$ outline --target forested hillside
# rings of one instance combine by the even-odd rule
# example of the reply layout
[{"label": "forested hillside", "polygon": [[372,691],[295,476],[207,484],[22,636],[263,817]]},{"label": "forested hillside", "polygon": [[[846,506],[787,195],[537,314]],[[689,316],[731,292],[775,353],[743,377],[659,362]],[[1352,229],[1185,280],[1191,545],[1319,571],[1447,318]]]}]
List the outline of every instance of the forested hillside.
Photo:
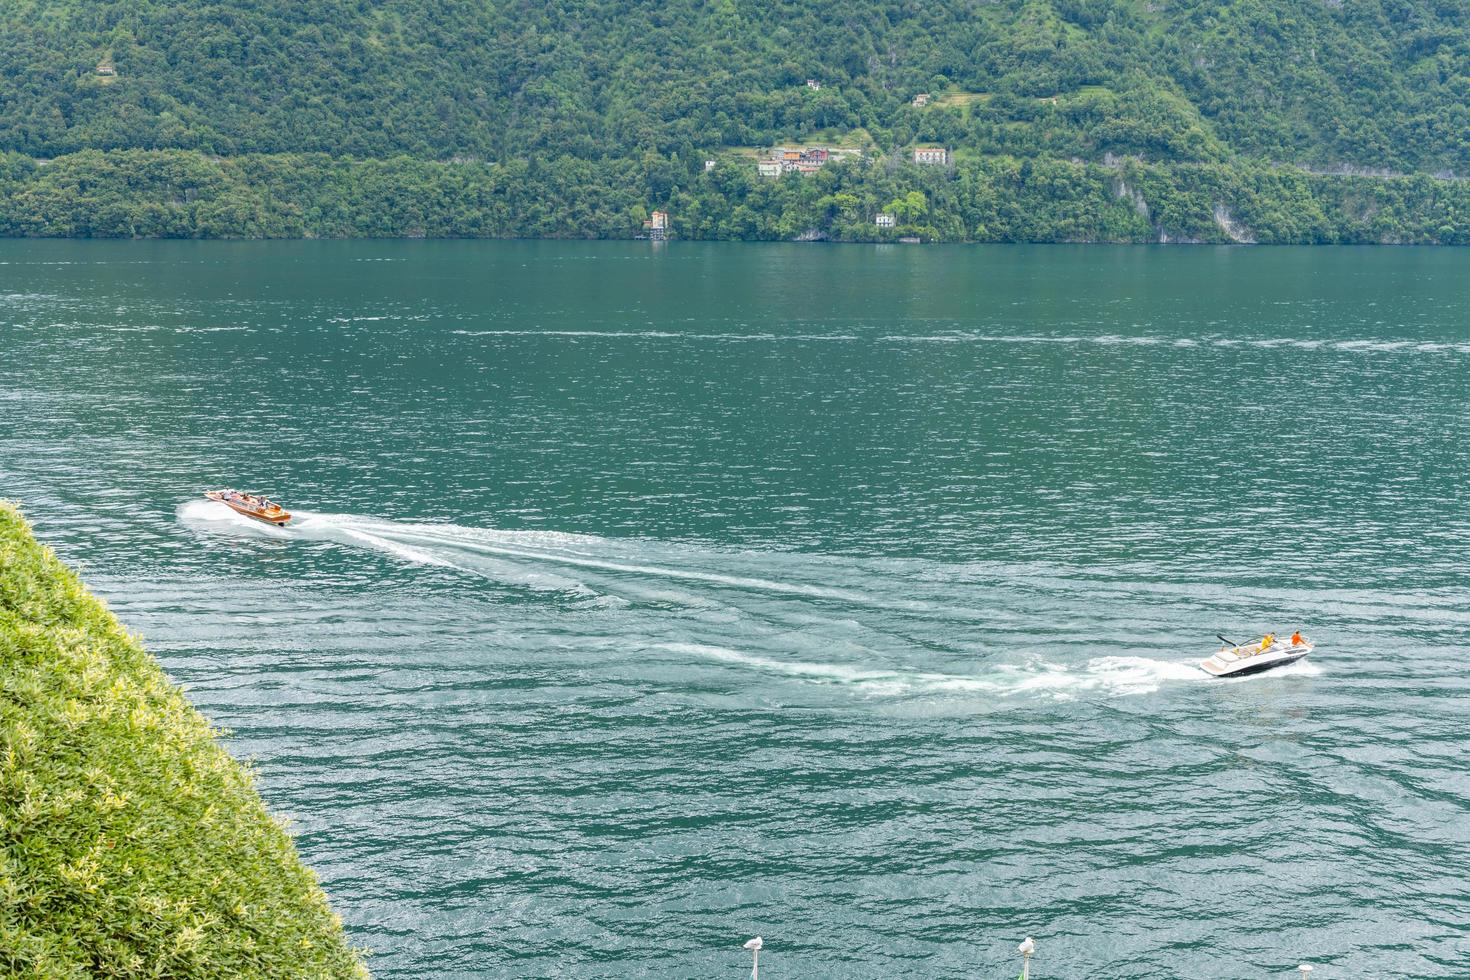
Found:
[{"label": "forested hillside", "polygon": [[[423,187],[480,197],[558,184],[571,173],[617,214],[578,220],[576,185],[530,195],[559,209],[555,219],[514,213],[491,229],[453,221],[423,233],[605,235],[636,231],[644,209],[672,206],[676,235],[780,237],[787,231],[769,200],[808,191],[730,193],[731,170],[752,169],[758,148],[784,143],[840,144],[865,151],[842,181],[898,202],[917,191],[906,226],[946,240],[988,239],[1001,224],[961,206],[901,154],[918,142],[954,150],[949,180],[977,179],[1022,164],[1080,166],[1101,198],[1082,238],[1282,238],[1214,216],[1243,209],[1220,188],[1282,171],[1470,176],[1470,7],[1465,0],[850,0],[547,0],[14,0],[0,7],[0,151],[10,151],[0,228],[12,234],[155,234],[366,233],[363,220],[311,222],[250,174],[311,153],[324,180],[352,181],[390,158],[432,176]],[[125,214],[84,231],[52,223],[15,195],[64,196],[33,163],[87,151],[188,151],[224,183],[127,192],[128,155],[103,165],[117,207],[215,204],[225,189],[262,214],[235,222],[225,209],[144,231]],[[1441,205],[1462,191],[1419,182],[1369,194],[1403,198],[1416,217],[1365,240],[1455,240],[1467,231]],[[1322,215],[1303,215],[1285,240],[1349,240],[1385,213],[1353,186],[1311,195]],[[1162,168],[1200,199],[1180,224],[1118,173],[1121,166]],[[810,230],[838,237],[877,237],[856,204],[833,204]],[[1000,237],[1055,237],[1022,221]],[[702,200],[704,226],[677,209]],[[352,198],[348,185],[308,197]]]}]

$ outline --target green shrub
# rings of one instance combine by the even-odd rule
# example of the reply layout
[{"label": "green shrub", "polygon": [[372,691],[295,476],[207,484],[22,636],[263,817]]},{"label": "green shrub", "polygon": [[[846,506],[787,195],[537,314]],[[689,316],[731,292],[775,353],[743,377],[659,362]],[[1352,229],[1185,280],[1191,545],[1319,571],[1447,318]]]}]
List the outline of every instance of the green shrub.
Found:
[{"label": "green shrub", "polygon": [[114,617],[50,551],[37,543],[16,508],[0,501],[0,975],[41,977],[342,977],[367,975],[310,870],[302,864],[286,831],[265,810],[248,769],[221,748],[215,731]]}]

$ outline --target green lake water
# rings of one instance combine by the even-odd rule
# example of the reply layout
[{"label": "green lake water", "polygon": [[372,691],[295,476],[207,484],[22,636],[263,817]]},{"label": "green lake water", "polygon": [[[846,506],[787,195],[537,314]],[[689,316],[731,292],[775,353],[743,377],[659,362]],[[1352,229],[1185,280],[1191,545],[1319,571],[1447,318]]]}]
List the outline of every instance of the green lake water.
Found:
[{"label": "green lake water", "polygon": [[[259,770],[267,803],[295,822],[300,847],[379,976],[746,976],[745,939],[764,936],[766,977],[1015,976],[1019,940],[1037,937],[1034,977],[1286,977],[1304,959],[1328,976],[1463,976],[1470,972],[1469,683],[1470,251],[1399,249],[781,246],[620,243],[112,243],[0,242],[0,495],[20,499],[40,536],[75,566]],[[1223,634],[1242,641],[1269,629],[1303,629],[1320,644],[1310,661],[1252,679],[1214,682],[1195,667]],[[299,515],[288,530],[251,525],[198,497],[219,484],[269,492]]]}]

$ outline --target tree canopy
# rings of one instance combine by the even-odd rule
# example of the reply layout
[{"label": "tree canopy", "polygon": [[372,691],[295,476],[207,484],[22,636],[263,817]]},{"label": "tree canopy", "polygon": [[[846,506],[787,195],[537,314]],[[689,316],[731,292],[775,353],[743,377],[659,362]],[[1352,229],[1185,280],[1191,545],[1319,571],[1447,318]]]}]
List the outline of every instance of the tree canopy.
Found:
[{"label": "tree canopy", "polygon": [[[95,152],[188,151],[200,160],[245,160],[230,173],[244,182],[262,160],[321,154],[373,173],[375,160],[432,163],[495,179],[473,189],[481,198],[574,175],[597,180],[585,208],[666,205],[695,186],[689,170],[704,159],[782,143],[841,143],[866,148],[868,164],[903,172],[898,200],[917,190],[931,197],[930,217],[954,212],[924,188],[933,178],[896,162],[905,147],[932,142],[956,151],[950,180],[991,181],[1003,161],[1112,167],[1223,168],[1237,186],[1268,170],[1470,176],[1470,4],[1465,0],[934,0],[869,0],[835,5],[814,0],[19,0],[0,6],[0,150],[42,160]],[[730,205],[720,227],[776,227],[760,190]],[[254,234],[257,221],[239,201],[225,201],[216,216],[232,234]],[[569,205],[556,217],[557,233],[603,234],[606,228]],[[540,215],[518,214],[518,227],[540,227]],[[60,226],[31,223],[31,233],[58,233]],[[1154,219],[1147,233],[1169,237]]]}]

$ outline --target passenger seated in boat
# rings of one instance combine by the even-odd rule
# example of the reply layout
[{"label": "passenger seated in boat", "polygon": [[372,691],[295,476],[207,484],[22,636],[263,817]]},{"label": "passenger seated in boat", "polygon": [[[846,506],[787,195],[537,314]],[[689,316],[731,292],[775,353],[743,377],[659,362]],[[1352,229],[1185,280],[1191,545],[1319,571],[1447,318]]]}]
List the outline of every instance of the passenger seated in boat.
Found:
[{"label": "passenger seated in boat", "polygon": [[1263,652],[1270,648],[1275,642],[1275,635],[1269,633],[1264,636],[1260,646],[1260,651]]},{"label": "passenger seated in boat", "polygon": [[1292,646],[1302,645],[1305,641],[1300,632],[1298,630],[1292,634],[1291,641]]}]

